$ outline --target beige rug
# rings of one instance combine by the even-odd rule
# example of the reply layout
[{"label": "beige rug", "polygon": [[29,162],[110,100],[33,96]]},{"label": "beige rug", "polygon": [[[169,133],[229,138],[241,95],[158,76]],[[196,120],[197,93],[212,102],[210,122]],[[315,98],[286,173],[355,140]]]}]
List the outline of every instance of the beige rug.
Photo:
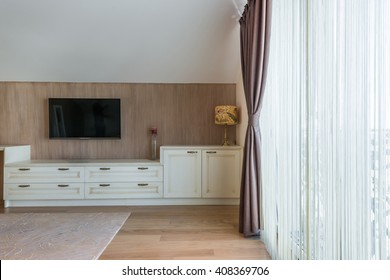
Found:
[{"label": "beige rug", "polygon": [[127,219],[131,213],[106,213],[18,213],[0,214],[0,260],[28,260],[32,259],[39,260],[90,260],[97,259],[111,241]]}]

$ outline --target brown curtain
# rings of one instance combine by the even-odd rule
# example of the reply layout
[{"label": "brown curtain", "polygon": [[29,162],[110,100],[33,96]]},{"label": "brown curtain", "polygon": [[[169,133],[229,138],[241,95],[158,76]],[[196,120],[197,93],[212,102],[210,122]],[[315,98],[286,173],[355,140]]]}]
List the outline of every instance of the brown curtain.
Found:
[{"label": "brown curtain", "polygon": [[249,120],[247,129],[244,149],[242,175],[240,203],[239,231],[246,236],[258,235],[263,227],[263,217],[261,211],[261,159],[260,155],[261,149],[261,136],[260,132],[259,119],[266,81],[269,49],[271,20],[272,0],[248,0],[247,4],[240,20],[241,60],[242,67],[243,83]]}]

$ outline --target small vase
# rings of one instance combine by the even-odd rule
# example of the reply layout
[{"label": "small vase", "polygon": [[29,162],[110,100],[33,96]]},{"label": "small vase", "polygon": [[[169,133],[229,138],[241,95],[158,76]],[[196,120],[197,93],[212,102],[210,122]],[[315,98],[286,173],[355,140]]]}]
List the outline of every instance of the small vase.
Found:
[{"label": "small vase", "polygon": [[157,158],[157,128],[153,127],[151,130],[151,160],[156,160]]}]

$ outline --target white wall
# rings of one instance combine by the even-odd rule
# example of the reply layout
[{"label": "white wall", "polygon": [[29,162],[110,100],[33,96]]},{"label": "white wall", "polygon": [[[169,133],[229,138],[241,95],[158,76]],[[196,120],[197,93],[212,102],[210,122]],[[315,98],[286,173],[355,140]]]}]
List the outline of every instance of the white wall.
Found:
[{"label": "white wall", "polygon": [[141,1],[137,0],[117,0],[113,1],[79,0],[56,1],[44,0],[16,0],[12,1],[0,1],[0,35],[1,39],[0,66],[0,81],[71,82],[154,83],[235,83],[239,61],[239,34],[238,19],[243,7],[243,0],[168,0]]}]

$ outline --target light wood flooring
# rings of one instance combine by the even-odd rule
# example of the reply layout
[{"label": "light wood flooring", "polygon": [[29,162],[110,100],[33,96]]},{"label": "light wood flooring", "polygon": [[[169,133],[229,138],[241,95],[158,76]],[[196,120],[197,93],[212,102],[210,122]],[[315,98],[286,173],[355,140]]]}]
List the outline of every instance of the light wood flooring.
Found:
[{"label": "light wood flooring", "polygon": [[260,260],[271,259],[263,243],[257,238],[244,238],[238,231],[238,206],[132,206],[130,207],[57,207],[11,208],[3,209],[2,212],[75,212],[130,211],[131,215],[100,257],[103,260],[173,260],[178,259],[182,260],[197,259],[213,260],[214,259],[225,260],[229,259],[238,260],[256,259]]}]

